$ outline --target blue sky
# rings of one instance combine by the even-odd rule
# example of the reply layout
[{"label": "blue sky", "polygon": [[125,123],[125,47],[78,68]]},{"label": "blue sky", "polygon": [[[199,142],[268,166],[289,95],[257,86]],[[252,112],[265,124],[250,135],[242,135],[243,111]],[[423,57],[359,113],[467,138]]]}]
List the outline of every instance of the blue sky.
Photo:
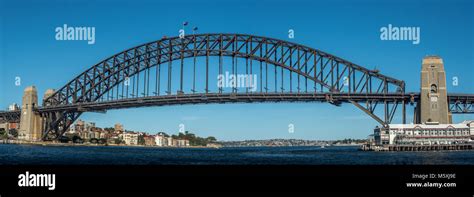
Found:
[{"label": "blue sky", "polygon": [[[406,81],[408,91],[419,91],[419,74],[422,58],[427,55],[439,55],[444,59],[447,76],[449,92],[474,93],[474,4],[468,0],[442,1],[415,0],[389,1],[334,1],[330,2],[306,1],[196,1],[183,0],[179,1],[93,1],[87,2],[78,0],[60,1],[12,1],[0,0],[0,108],[4,109],[12,102],[20,103],[24,87],[35,85],[41,95],[49,88],[59,88],[80,73],[94,64],[122,50],[147,42],[157,40],[164,36],[176,36],[184,21],[188,21],[191,27],[199,26],[199,33],[245,33],[287,40],[309,46],[338,56],[371,69],[376,68],[386,75]],[[80,119],[96,122],[98,126],[105,127],[121,121],[127,129],[153,132],[177,133],[180,124],[184,124],[186,129],[203,136],[213,135],[222,140],[285,138],[324,139],[363,138],[370,134],[378,123],[349,103],[338,107],[323,103],[279,103],[269,104],[192,105],[112,110],[105,114],[85,113]],[[96,27],[96,43],[90,46],[84,41],[55,41],[55,28],[65,24],[76,26]],[[409,41],[380,41],[380,28],[389,24],[396,26],[421,27],[421,42],[416,46]],[[457,115],[453,120],[474,119],[473,115]],[[288,39],[288,29],[295,30],[295,39]],[[452,86],[451,77],[459,78],[459,86]],[[294,133],[288,133],[288,124],[294,124]],[[15,86],[16,76],[21,77],[21,86]],[[412,110],[406,114],[411,121]],[[396,116],[395,122],[400,121],[400,116]]]}]

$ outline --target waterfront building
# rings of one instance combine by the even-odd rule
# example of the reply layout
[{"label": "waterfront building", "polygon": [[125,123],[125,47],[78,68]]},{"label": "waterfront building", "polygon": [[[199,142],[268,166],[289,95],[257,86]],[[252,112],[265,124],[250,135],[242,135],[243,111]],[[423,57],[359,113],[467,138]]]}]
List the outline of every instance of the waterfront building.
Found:
[{"label": "waterfront building", "polygon": [[9,124],[7,123],[0,123],[0,129],[3,129],[8,132],[9,130]]},{"label": "waterfront building", "polygon": [[85,131],[90,132],[92,132],[93,128],[96,128],[95,123],[96,122],[85,122],[84,127]]},{"label": "waterfront building", "polygon": [[123,126],[122,124],[118,123],[117,122],[114,126],[114,130],[116,133],[120,133],[124,131]]},{"label": "waterfront building", "polygon": [[19,123],[11,122],[12,123],[8,123],[10,129],[14,129],[18,130],[20,125]]},{"label": "waterfront building", "polygon": [[80,137],[84,140],[85,140],[89,139],[87,133],[85,132],[78,132],[79,137]]},{"label": "waterfront building", "polygon": [[190,145],[189,142],[189,140],[181,139],[177,140],[176,141],[176,146],[181,147],[186,147]]},{"label": "waterfront building", "polygon": [[75,122],[75,124],[71,125],[68,130],[68,134],[76,134],[83,139],[86,140],[93,138],[98,138],[96,139],[102,138],[106,138],[105,132],[104,134],[101,128],[96,127],[94,122],[87,122],[80,119]]},{"label": "waterfront building", "polygon": [[168,145],[166,146],[176,146],[177,144],[176,139],[174,139],[171,137],[167,137],[167,139]]},{"label": "waterfront building", "polygon": [[167,138],[164,135],[158,134],[156,135],[155,136],[155,142],[156,146],[167,146],[168,144]]},{"label": "waterfront building", "polygon": [[10,105],[9,105],[8,109],[9,111],[13,111],[20,110],[19,106],[17,105],[19,104],[13,103]]},{"label": "waterfront building", "polygon": [[86,132],[87,138],[87,139],[91,139],[95,138],[95,133],[93,132]]},{"label": "waterfront building", "polygon": [[80,118],[79,121],[78,119],[74,125],[76,130],[76,131],[81,132],[85,131],[84,130],[84,124],[85,126],[84,120],[83,122]]},{"label": "waterfront building", "polygon": [[105,131],[103,131],[99,133],[99,138],[102,139],[106,139],[107,137],[107,132]]},{"label": "waterfront building", "polygon": [[119,138],[119,136],[115,134],[112,134],[108,139],[107,137],[107,142],[110,144],[120,144],[120,143],[122,140],[123,139]]},{"label": "waterfront building", "polygon": [[75,125],[71,125],[68,130],[67,133],[72,134],[76,133],[77,132],[76,129]]},{"label": "waterfront building", "polygon": [[397,144],[412,145],[431,145],[452,144],[456,144],[469,142],[474,139],[474,121],[465,121],[458,124],[441,124],[434,122],[428,122],[424,124],[391,124],[386,128],[382,128],[376,127],[374,131],[374,136],[375,144],[380,145],[393,145]]},{"label": "waterfront building", "polygon": [[6,122],[7,123],[0,123],[0,128],[2,128],[6,131],[8,131],[12,129],[14,129],[18,130],[19,128],[19,124],[17,123],[12,123],[14,122],[10,123]]},{"label": "waterfront building", "polygon": [[139,134],[134,132],[125,132],[123,135],[123,139],[125,143],[125,144],[130,145],[138,145],[138,140]]},{"label": "waterfront building", "polygon": [[145,146],[154,146],[156,145],[155,141],[155,137],[150,135],[146,135],[142,136],[144,137]]},{"label": "waterfront building", "polygon": [[474,120],[466,120],[464,121],[460,124],[465,124],[470,127],[470,130],[471,136],[473,132],[474,134]]}]

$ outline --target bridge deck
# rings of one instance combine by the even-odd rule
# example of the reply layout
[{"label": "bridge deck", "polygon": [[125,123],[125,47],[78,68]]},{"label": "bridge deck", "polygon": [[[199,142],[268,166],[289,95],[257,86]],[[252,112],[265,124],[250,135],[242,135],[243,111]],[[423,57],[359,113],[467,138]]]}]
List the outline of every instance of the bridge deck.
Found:
[{"label": "bridge deck", "polygon": [[329,102],[335,104],[352,101],[360,102],[371,101],[397,101],[401,102],[402,100],[409,101],[411,97],[410,95],[392,94],[359,94],[337,93],[327,94],[329,93],[266,93],[230,94],[232,93],[224,94],[213,93],[211,94],[193,94],[171,95],[123,99],[112,101],[100,102],[82,103],[66,105],[39,108],[38,111],[43,112],[47,112],[59,110],[68,110],[91,111],[98,110],[117,109],[135,107],[158,106],[192,104],[225,103],[242,103],[265,102]]},{"label": "bridge deck", "polygon": [[[360,94],[338,93],[273,93],[223,94],[213,93],[211,94],[192,94],[172,95],[156,96],[136,98],[124,99],[113,101],[101,102],[81,103],[66,105],[43,107],[37,109],[38,112],[47,112],[67,110],[87,112],[88,111],[103,111],[111,109],[118,109],[134,107],[159,106],[191,104],[226,103],[242,103],[265,102],[328,102],[337,105],[341,103],[347,103],[351,101],[359,102],[376,101],[401,102],[410,103],[418,102],[419,98],[419,93],[393,94]],[[473,105],[474,103],[474,94],[461,94],[456,93],[448,95],[449,103],[455,107],[450,108],[453,113],[474,113]],[[20,110],[14,111],[0,111],[0,122],[19,122],[20,116]],[[465,109],[456,105],[472,105]]]}]

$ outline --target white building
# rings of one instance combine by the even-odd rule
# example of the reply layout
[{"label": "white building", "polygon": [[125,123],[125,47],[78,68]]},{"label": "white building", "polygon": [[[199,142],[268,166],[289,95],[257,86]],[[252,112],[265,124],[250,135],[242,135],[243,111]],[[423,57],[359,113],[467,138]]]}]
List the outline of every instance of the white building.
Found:
[{"label": "white building", "polygon": [[160,135],[158,133],[155,137],[155,140],[156,146],[167,146],[168,144],[167,139],[164,135]]},{"label": "white building", "polygon": [[9,105],[8,110],[11,111],[20,110],[19,106],[15,103],[11,103],[13,104]]},{"label": "white building", "polygon": [[68,132],[69,134],[73,134],[77,132],[76,129],[75,125],[74,124],[70,126],[68,130]]},{"label": "white building", "polygon": [[189,142],[189,140],[179,139],[181,140],[176,140],[177,145],[176,143],[176,145],[179,147],[186,147],[190,145]]},{"label": "white building", "polygon": [[123,133],[123,139],[125,143],[125,144],[130,145],[138,145],[138,138],[139,134],[138,133],[126,132],[127,133]]},{"label": "white building", "polygon": [[87,122],[83,123],[85,124],[85,131],[90,132],[92,131],[92,128],[96,127],[95,122]]},{"label": "white building", "polygon": [[168,137],[167,140],[168,146],[176,146],[176,139],[171,138],[173,137]]},{"label": "white building", "polygon": [[440,124],[436,123],[418,124],[389,124],[389,128],[375,128],[374,133],[374,137],[376,145],[395,144],[427,145],[448,144],[465,143],[471,141],[474,137],[474,121],[465,121],[458,124]]},{"label": "white building", "polygon": [[466,120],[461,123],[461,124],[465,124],[470,127],[471,136],[474,132],[474,120]]},{"label": "white building", "polygon": [[99,138],[103,139],[107,138],[107,133],[104,131],[103,131],[99,133]]}]

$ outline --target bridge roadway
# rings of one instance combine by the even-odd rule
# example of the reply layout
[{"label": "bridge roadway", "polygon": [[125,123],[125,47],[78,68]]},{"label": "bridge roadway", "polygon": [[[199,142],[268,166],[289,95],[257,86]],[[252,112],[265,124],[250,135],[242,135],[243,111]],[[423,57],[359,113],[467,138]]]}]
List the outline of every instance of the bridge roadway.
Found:
[{"label": "bridge roadway", "polygon": [[[64,105],[41,107],[35,110],[40,113],[45,112],[63,111],[94,112],[101,112],[112,109],[119,109],[136,107],[157,106],[164,106],[190,104],[227,103],[280,102],[328,102],[335,105],[352,102],[361,103],[369,103],[373,104],[386,102],[395,103],[407,103],[414,104],[419,101],[420,96],[419,93],[388,93],[368,94],[362,93],[358,94],[350,93],[241,93],[235,94],[229,93],[225,94],[213,93],[203,94],[183,94],[154,96],[142,97],[100,102],[79,103]],[[474,94],[452,93],[447,95],[450,106],[451,113],[474,113]],[[0,111],[0,122],[19,122],[20,118],[20,110],[14,111]]]}]

